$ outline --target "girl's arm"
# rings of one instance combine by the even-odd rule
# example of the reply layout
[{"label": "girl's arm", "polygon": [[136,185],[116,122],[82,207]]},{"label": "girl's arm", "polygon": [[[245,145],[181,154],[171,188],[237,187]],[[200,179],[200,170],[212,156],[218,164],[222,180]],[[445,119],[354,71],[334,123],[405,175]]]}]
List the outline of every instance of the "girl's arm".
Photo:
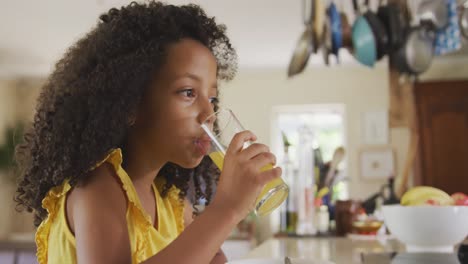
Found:
[{"label": "girl's arm", "polygon": [[[187,228],[193,221],[194,220],[193,215],[193,208],[191,203],[186,199],[185,202],[184,216],[184,220],[185,228]],[[219,250],[211,261],[210,264],[224,264],[228,261],[222,249],[219,249]]]},{"label": "girl's arm", "polygon": [[88,181],[83,185],[75,187],[67,197],[67,211],[68,221],[71,229],[75,234],[77,263],[87,263],[91,264],[106,263],[127,264],[132,263],[131,249],[130,244],[126,218],[126,209],[127,203],[124,192],[117,179],[110,164],[105,163],[92,171]]}]

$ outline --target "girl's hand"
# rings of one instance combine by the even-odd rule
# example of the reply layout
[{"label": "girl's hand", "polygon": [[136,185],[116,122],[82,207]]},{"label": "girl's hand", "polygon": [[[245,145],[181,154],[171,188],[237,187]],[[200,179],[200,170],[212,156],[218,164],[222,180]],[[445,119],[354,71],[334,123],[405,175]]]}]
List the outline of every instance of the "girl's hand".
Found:
[{"label": "girl's hand", "polygon": [[281,176],[281,168],[277,167],[263,172],[260,169],[269,164],[273,165],[276,164],[276,157],[271,153],[266,145],[255,143],[244,149],[243,148],[245,142],[256,141],[256,137],[251,131],[244,131],[235,135],[226,152],[224,163],[217,189],[216,195],[213,201],[212,206],[218,206],[224,210],[230,210],[236,216],[239,221],[245,218],[255,207],[255,201],[263,187],[266,183],[276,178]]}]

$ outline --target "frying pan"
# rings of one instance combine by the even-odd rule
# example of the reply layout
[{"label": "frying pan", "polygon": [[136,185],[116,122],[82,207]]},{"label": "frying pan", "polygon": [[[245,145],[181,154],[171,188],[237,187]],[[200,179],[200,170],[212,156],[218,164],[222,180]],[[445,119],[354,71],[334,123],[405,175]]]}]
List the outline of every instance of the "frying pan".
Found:
[{"label": "frying pan", "polygon": [[[306,65],[310,55],[314,49],[314,36],[312,24],[313,16],[313,6],[314,0],[303,0],[303,18],[305,27],[306,27],[299,40],[298,41],[289,65],[288,72],[288,77],[291,77],[303,71]],[[310,13],[308,17],[306,13],[307,9],[307,1],[310,5]]]},{"label": "frying pan", "polygon": [[352,40],[354,51],[353,50],[354,56],[358,61],[364,65],[371,67],[375,64],[377,57],[377,49],[375,37],[373,33],[372,29],[366,18],[359,13],[359,9],[357,4],[357,0],[353,0],[353,4],[355,11],[358,15],[353,25],[352,30]]},{"label": "frying pan", "polygon": [[402,26],[402,22],[400,16],[400,11],[398,5],[394,3],[390,3],[385,5],[381,5],[378,9],[377,15],[380,20],[386,29],[388,36],[388,44],[386,48],[388,53],[391,53],[399,48],[402,44],[404,40],[404,31]]},{"label": "frying pan", "polygon": [[[377,60],[379,60],[385,55],[388,53],[388,47],[389,39],[387,31],[385,27],[378,17],[377,16],[369,7],[369,0],[365,1],[367,7],[367,11],[363,15],[369,24],[375,37],[377,49]],[[355,1],[357,0],[352,0]]]},{"label": "frying pan", "polygon": [[328,10],[328,14],[330,22],[331,36],[331,42],[332,46],[331,50],[334,55],[336,56],[338,61],[339,61],[338,56],[338,52],[339,50],[342,46],[343,41],[342,37],[342,33],[341,16],[335,4],[332,2],[329,7]]},{"label": "frying pan", "polygon": [[433,58],[434,42],[434,32],[422,25],[421,25],[407,29],[407,31],[405,40],[403,44],[397,51],[393,53],[392,58],[394,64],[400,72],[417,75],[427,70],[431,64]]}]

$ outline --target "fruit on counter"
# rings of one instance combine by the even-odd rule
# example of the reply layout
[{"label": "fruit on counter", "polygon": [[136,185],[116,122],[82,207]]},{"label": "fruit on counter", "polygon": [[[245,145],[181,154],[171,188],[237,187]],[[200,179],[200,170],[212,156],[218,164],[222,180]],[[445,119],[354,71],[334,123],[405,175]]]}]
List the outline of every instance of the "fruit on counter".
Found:
[{"label": "fruit on counter", "polygon": [[468,206],[468,196],[463,193],[459,192],[452,194],[451,196],[454,201],[454,204],[457,205],[461,205]]},{"label": "fruit on counter", "polygon": [[464,193],[458,192],[451,195],[451,197],[456,201],[460,199],[464,199],[466,196]]},{"label": "fruit on counter", "polygon": [[409,206],[430,205],[441,205],[439,206],[453,205],[455,204],[454,200],[450,195],[443,191],[439,189],[433,187],[427,186],[418,186],[410,189],[402,196],[401,201],[401,205]]},{"label": "fruit on counter", "polygon": [[401,205],[410,206],[426,205],[445,206],[451,205],[462,206],[468,206],[468,195],[460,192],[457,192],[451,195],[449,195],[445,192],[439,189],[433,187],[427,186],[417,186],[409,190],[402,196],[401,201]]},{"label": "fruit on counter", "polygon": [[465,199],[455,201],[455,205],[460,206],[468,206],[468,197],[464,198]]}]

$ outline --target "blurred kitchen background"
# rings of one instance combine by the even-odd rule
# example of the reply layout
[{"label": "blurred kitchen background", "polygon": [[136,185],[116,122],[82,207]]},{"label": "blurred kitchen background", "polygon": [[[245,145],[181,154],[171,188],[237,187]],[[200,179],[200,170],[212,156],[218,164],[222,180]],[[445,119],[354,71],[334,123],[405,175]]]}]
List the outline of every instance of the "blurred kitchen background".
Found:
[{"label": "blurred kitchen background", "polygon": [[[450,2],[456,3],[456,20],[448,18],[441,30],[428,22],[418,37],[426,41],[409,53],[407,66],[400,66],[396,55],[405,44],[406,33],[386,32],[391,42],[396,39],[392,34],[401,34],[402,41],[382,49],[378,33],[369,46],[359,47],[367,38],[348,40],[342,31],[336,39],[336,11],[341,12],[341,31],[346,17],[349,23],[348,31],[368,8],[376,13],[380,1],[357,1],[358,13],[350,0],[317,1],[287,0],[239,0],[235,1],[198,0],[189,2],[201,5],[208,13],[227,26],[229,36],[238,52],[240,65],[238,75],[232,82],[221,85],[222,105],[231,108],[246,127],[256,133],[260,141],[270,145],[284,169],[284,177],[291,187],[290,200],[268,217],[257,218],[252,215],[242,222],[224,246],[230,259],[241,257],[256,245],[274,236],[330,236],[349,231],[334,218],[338,201],[359,202],[371,210],[401,194],[401,190],[415,184],[429,184],[451,193],[462,190],[467,194],[468,155],[468,45],[461,18],[467,16],[463,8],[464,1],[440,1],[446,8],[443,14],[450,14]],[[16,242],[32,251],[31,241],[34,230],[30,214],[16,213],[13,198],[16,180],[10,163],[11,151],[20,138],[22,128],[32,120],[35,100],[54,64],[66,49],[94,26],[100,14],[115,6],[125,5],[130,1],[102,0],[62,1],[58,0],[28,1],[2,1],[0,12],[0,237],[2,249],[13,249]],[[301,70],[299,39],[305,30],[304,19],[311,16],[312,9],[313,47],[305,69]],[[457,22],[458,34],[449,35],[441,45],[451,50],[445,54],[437,55],[432,35],[452,25],[451,20]],[[407,13],[412,15],[411,25],[421,24],[416,13],[424,1],[410,0]],[[421,51],[430,42],[431,56]],[[401,9],[405,1],[382,1],[393,3]],[[190,1],[166,1],[175,4],[184,4]],[[333,16],[329,8],[333,2],[335,11]]]}]

